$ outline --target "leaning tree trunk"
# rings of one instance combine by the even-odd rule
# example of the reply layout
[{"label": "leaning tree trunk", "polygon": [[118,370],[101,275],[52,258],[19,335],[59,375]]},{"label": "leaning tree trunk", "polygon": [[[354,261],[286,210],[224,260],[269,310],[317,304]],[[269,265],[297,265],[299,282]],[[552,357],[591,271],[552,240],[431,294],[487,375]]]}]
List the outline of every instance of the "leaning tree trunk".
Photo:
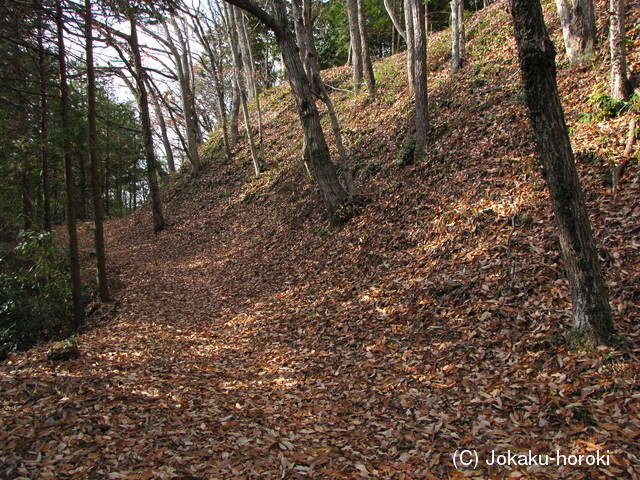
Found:
[{"label": "leaning tree trunk", "polygon": [[573,0],[571,10],[567,0],[556,0],[556,3],[562,28],[566,52],[571,66],[591,64],[595,58],[596,27],[593,0]]},{"label": "leaning tree trunk", "polygon": [[347,0],[347,10],[349,25],[351,47],[352,69],[354,91],[357,93],[361,87],[363,76],[363,68],[362,49],[360,32],[358,22],[358,9],[357,0]]},{"label": "leaning tree trunk", "polygon": [[511,0],[511,9],[523,80],[531,122],[535,133],[538,149],[544,166],[562,249],[570,284],[573,306],[574,331],[581,340],[598,344],[610,342],[614,329],[606,285],[600,266],[583,194],[574,159],[556,83],[555,49],[547,32],[539,0]]},{"label": "leaning tree trunk", "polygon": [[262,117],[262,113],[259,95],[257,87],[254,65],[253,56],[251,52],[251,46],[245,22],[244,14],[240,9],[236,9],[237,13],[237,22],[239,38],[239,44],[247,81],[251,97],[255,102],[258,124],[259,156],[261,160],[261,168],[266,170],[266,157],[264,151],[263,124]]},{"label": "leaning tree trunk", "polygon": [[158,183],[156,167],[157,160],[155,155],[149,110],[147,88],[145,82],[146,72],[143,67],[140,52],[137,33],[137,22],[133,13],[131,13],[129,19],[131,28],[130,45],[135,65],[135,78],[138,89],[138,98],[140,109],[140,113],[144,143],[148,185],[152,208],[154,231],[156,232],[160,231],[165,227],[160,194]]},{"label": "leaning tree trunk", "polygon": [[[310,1],[306,0],[302,11],[301,12],[297,0],[291,2],[294,18],[295,30],[301,58],[303,62],[307,75],[311,81],[316,95],[321,98],[327,107],[340,160],[340,167],[345,183],[349,197],[354,199],[358,195],[355,185],[342,139],[340,124],[334,109],[333,104],[320,75],[320,70],[313,38],[310,33],[312,30],[310,10]],[[306,151],[306,143],[304,148]],[[302,158],[306,158],[305,154]]]},{"label": "leaning tree trunk", "polygon": [[[384,0],[384,5],[387,12],[394,26],[400,37],[406,41],[406,34],[405,30],[402,26],[396,15],[392,5],[390,5],[389,0]],[[393,41],[392,43],[392,51],[393,49]]]},{"label": "leaning tree trunk", "polygon": [[175,164],[175,160],[173,155],[173,151],[169,137],[164,116],[160,104],[156,95],[153,91],[150,91],[151,100],[153,105],[157,121],[160,127],[161,137],[166,157],[168,168],[170,173],[175,173],[176,169]]},{"label": "leaning tree trunk", "polygon": [[67,76],[66,55],[64,39],[64,21],[61,0],[56,1],[56,13],[57,35],[60,76],[61,107],[60,112],[62,129],[65,133],[63,141],[63,152],[65,168],[66,195],[67,199],[66,204],[67,227],[69,240],[69,253],[72,291],[74,322],[74,327],[77,332],[84,320],[84,306],[82,292],[76,223],[75,196],[75,191],[73,171],[73,163],[69,133],[70,129],[69,108],[69,90]]},{"label": "leaning tree trunk", "polygon": [[240,56],[237,37],[238,31],[235,16],[236,7],[232,5],[227,5],[227,33],[229,42],[231,46],[234,80],[236,88],[240,97],[247,136],[255,174],[258,175],[263,171],[263,160],[259,155],[256,148],[251,122],[248,109],[247,94],[245,82],[245,74]]},{"label": "leaning tree trunk", "polygon": [[626,100],[631,93],[631,86],[627,76],[626,53],[625,9],[625,4],[624,0],[610,0],[610,39],[611,71],[611,97],[615,99]]},{"label": "leaning tree trunk", "polygon": [[101,186],[99,170],[98,147],[96,94],[95,73],[93,51],[93,42],[91,0],[85,0],[85,30],[86,52],[87,79],[88,115],[88,141],[90,164],[90,174],[92,190],[92,199],[94,215],[94,242],[96,253],[96,269],[99,297],[102,302],[109,302],[109,296],[107,278],[103,220],[103,212]]},{"label": "leaning tree trunk", "polygon": [[331,159],[330,152],[321,126],[320,117],[311,88],[311,84],[299,55],[295,34],[290,27],[287,12],[287,6],[283,0],[271,0],[274,15],[267,13],[251,0],[226,0],[227,2],[244,9],[256,16],[260,21],[273,31],[282,53],[283,62],[286,68],[287,74],[303,129],[310,159],[310,164],[313,176],[318,184],[332,223],[340,221],[338,210],[348,197],[347,193],[340,183],[335,166]]},{"label": "leaning tree trunk", "polygon": [[294,94],[299,115],[305,135],[306,144],[309,151],[313,176],[319,185],[330,217],[334,220],[338,208],[347,198],[347,193],[341,185],[337,176],[335,166],[331,160],[329,149],[323,132],[318,111],[310,87],[309,82],[298,54],[295,38],[290,30],[285,30],[278,40],[280,44],[291,87]]}]

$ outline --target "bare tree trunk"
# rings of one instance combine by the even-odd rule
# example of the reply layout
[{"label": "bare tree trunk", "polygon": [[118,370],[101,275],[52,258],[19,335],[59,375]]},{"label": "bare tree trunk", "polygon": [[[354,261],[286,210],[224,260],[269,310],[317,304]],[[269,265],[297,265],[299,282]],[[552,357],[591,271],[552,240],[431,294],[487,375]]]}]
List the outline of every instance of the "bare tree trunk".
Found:
[{"label": "bare tree trunk", "polygon": [[409,92],[412,95],[415,91],[415,86],[416,82],[415,75],[415,45],[414,34],[415,30],[413,20],[411,4],[412,0],[404,0],[404,10],[406,30],[407,55],[406,59],[408,80]]},{"label": "bare tree trunk", "polygon": [[229,136],[229,129],[228,120],[225,102],[225,92],[220,73],[219,56],[214,53],[212,44],[215,40],[216,53],[220,51],[218,41],[214,36],[209,26],[207,26],[211,41],[206,40],[204,27],[197,16],[195,19],[195,31],[201,44],[206,51],[209,61],[209,65],[203,65],[209,72],[213,80],[216,97],[216,115],[221,124],[224,149],[228,161],[232,160]]},{"label": "bare tree trunk", "polygon": [[[384,0],[384,5],[387,12],[396,30],[401,37],[406,41],[406,32],[403,28],[394,11],[393,7],[389,4],[389,0]],[[393,46],[393,40],[392,43]]]},{"label": "bare tree trunk", "polygon": [[96,254],[96,268],[99,297],[102,302],[109,302],[109,296],[107,279],[103,219],[102,195],[100,181],[98,151],[96,95],[95,74],[93,55],[93,42],[92,23],[91,0],[85,0],[85,30],[86,52],[88,108],[88,140],[91,175],[92,197],[94,217],[94,242]]},{"label": "bare tree trunk", "polygon": [[582,65],[586,65],[592,63],[595,58],[596,30],[595,18],[593,0],[573,0],[571,10],[567,0],[556,0],[557,7],[563,32],[566,52],[571,66]]},{"label": "bare tree trunk", "polygon": [[145,82],[146,72],[143,67],[140,52],[137,33],[137,21],[134,13],[130,13],[129,18],[131,29],[131,34],[129,38],[129,42],[134,60],[136,74],[135,78],[139,95],[138,97],[144,142],[147,172],[147,176],[152,209],[154,230],[156,232],[160,231],[166,226],[162,212],[162,206],[157,177],[156,166],[157,162],[153,144],[153,138],[150,119],[147,90]]},{"label": "bare tree trunk", "polygon": [[375,89],[375,80],[370,52],[369,41],[366,24],[366,16],[364,0],[357,0],[358,25],[360,34],[360,42],[362,54],[362,60],[363,70],[368,92],[371,99],[375,99],[376,94]]},{"label": "bare tree trunk", "polygon": [[[319,63],[315,54],[316,51],[313,38],[311,34],[312,29],[310,9],[311,5],[309,0],[305,0],[305,5],[301,13],[298,5],[297,0],[292,0],[291,4],[294,16],[295,29],[301,56],[307,75],[312,81],[312,87],[318,97],[320,97],[327,106],[338,151],[340,160],[340,167],[345,183],[349,197],[354,198],[358,195],[355,186],[345,149],[343,144],[340,125],[330,97],[322,80],[319,68]],[[309,157],[303,153],[303,158]],[[306,151],[306,142],[303,148]]]},{"label": "bare tree trunk", "polygon": [[464,54],[464,45],[463,0],[451,0],[451,6],[452,18],[451,23],[452,45],[452,54],[451,75],[453,75],[461,68]]},{"label": "bare tree trunk", "polygon": [[62,128],[65,133],[63,141],[63,150],[65,169],[66,194],[67,198],[66,205],[67,226],[69,241],[69,254],[72,290],[74,322],[74,327],[77,332],[84,320],[84,305],[82,293],[76,224],[76,218],[73,169],[70,138],[68,134],[70,129],[69,110],[69,93],[67,77],[66,54],[64,39],[64,20],[61,0],[56,0],[56,13],[57,35],[60,77],[61,111],[60,110]]},{"label": "bare tree trunk", "polygon": [[426,155],[427,136],[429,128],[428,98],[427,85],[427,69],[426,46],[425,17],[424,7],[420,0],[410,0],[413,27],[414,29],[414,42],[415,96],[416,130],[416,143],[414,155],[414,160],[417,162],[421,161]]},{"label": "bare tree trunk", "polygon": [[175,162],[173,154],[173,150],[170,142],[167,129],[166,124],[162,110],[156,94],[151,89],[150,95],[161,132],[161,137],[166,157],[169,170],[172,174],[176,171]]},{"label": "bare tree trunk", "polygon": [[236,148],[239,137],[239,132],[238,121],[240,106],[240,95],[237,86],[234,86],[232,93],[232,99],[231,103],[229,123],[230,137],[230,148],[232,151]]},{"label": "bare tree trunk", "polygon": [[569,280],[573,304],[574,331],[577,340],[597,344],[610,342],[614,331],[607,290],[598,257],[582,190],[574,159],[556,83],[555,49],[547,32],[539,0],[511,0],[511,9],[523,80],[531,122],[535,133],[538,148],[544,167]]},{"label": "bare tree trunk", "polygon": [[235,6],[227,4],[227,29],[228,39],[231,46],[233,65],[234,63],[234,80],[241,102],[247,136],[251,155],[255,173],[257,175],[263,171],[262,160],[259,156],[255,145],[247,102],[246,87],[244,81],[244,76],[243,68],[238,48],[237,32],[238,32],[235,16]]},{"label": "bare tree trunk", "polygon": [[358,9],[357,0],[347,0],[347,9],[350,35],[352,66],[354,90],[357,94],[362,84],[363,76],[363,68],[362,49],[360,32],[358,22]]},{"label": "bare tree trunk", "polygon": [[181,100],[185,126],[188,147],[187,152],[194,174],[198,174],[201,169],[201,164],[198,149],[198,131],[195,108],[193,88],[192,87],[190,65],[188,53],[188,47],[180,29],[173,16],[170,21],[180,44],[180,49],[177,48],[170,33],[167,24],[163,23],[166,39],[166,45],[170,50],[176,70],[180,87]]},{"label": "bare tree trunk", "polygon": [[615,99],[626,100],[630,95],[632,91],[630,83],[627,75],[626,54],[625,4],[624,0],[610,0],[610,43],[611,65],[611,97]]},{"label": "bare tree trunk", "polygon": [[266,169],[265,161],[265,157],[263,145],[263,129],[262,114],[259,96],[257,88],[256,79],[250,41],[248,35],[243,12],[238,8],[236,8],[237,16],[237,23],[243,62],[251,96],[255,103],[258,122],[259,156],[261,163],[261,169]]}]

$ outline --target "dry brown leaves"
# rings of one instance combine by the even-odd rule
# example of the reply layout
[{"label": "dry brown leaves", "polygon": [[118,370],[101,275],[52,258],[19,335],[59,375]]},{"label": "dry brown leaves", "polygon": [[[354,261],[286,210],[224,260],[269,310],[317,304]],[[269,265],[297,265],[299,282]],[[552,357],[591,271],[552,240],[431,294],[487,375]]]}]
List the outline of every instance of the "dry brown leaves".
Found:
[{"label": "dry brown leaves", "polygon": [[[97,479],[390,478],[399,479],[486,478],[637,478],[640,474],[640,392],[638,388],[640,295],[639,169],[632,163],[615,198],[602,182],[611,167],[605,163],[579,163],[610,288],[616,323],[631,347],[584,353],[566,350],[564,334],[571,328],[568,290],[547,197],[535,159],[518,87],[512,43],[504,42],[477,56],[464,75],[451,82],[441,68],[432,74],[433,147],[428,164],[400,167],[395,162],[410,127],[405,113],[411,109],[403,78],[387,74],[402,71],[402,55],[376,63],[382,81],[377,102],[335,91],[336,102],[361,188],[372,201],[361,214],[337,232],[327,230],[320,203],[299,159],[299,131],[286,91],[269,92],[272,115],[267,118],[271,172],[250,180],[249,155],[239,154],[235,165],[212,164],[200,179],[174,178],[164,191],[168,230],[153,236],[146,207],[127,219],[107,222],[110,275],[121,284],[116,303],[100,309],[78,341],[81,357],[64,361],[47,360],[48,345],[16,356],[0,367],[0,475],[8,478]],[[489,465],[492,451],[552,455],[609,454],[609,465]],[[574,126],[576,150],[611,148],[581,124]],[[478,451],[480,464],[457,470],[452,454],[463,449]],[[568,77],[561,69],[561,84],[594,85],[598,71]],[[477,17],[495,27],[505,20],[498,4]],[[327,75],[336,84],[349,75],[343,67]],[[578,110],[584,102],[569,94],[567,110]],[[90,231],[85,231],[84,249],[90,249]],[[505,59],[497,70],[495,58]]]}]

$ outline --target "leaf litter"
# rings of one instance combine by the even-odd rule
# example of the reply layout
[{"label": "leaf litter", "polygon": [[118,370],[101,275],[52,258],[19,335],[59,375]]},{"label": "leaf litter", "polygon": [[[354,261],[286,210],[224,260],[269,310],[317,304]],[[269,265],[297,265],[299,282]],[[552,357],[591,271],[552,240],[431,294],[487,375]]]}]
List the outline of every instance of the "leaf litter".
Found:
[{"label": "leaf litter", "polygon": [[[80,356],[60,361],[49,360],[47,344],[10,357],[0,368],[0,473],[7,478],[69,479],[364,478],[415,479],[468,478],[637,478],[640,474],[639,312],[640,254],[638,161],[630,162],[617,195],[604,182],[612,167],[605,161],[577,161],[609,286],[617,326],[630,347],[583,352],[567,350],[565,336],[572,323],[568,289],[548,199],[535,156],[517,81],[517,67],[504,9],[497,3],[469,20],[472,62],[462,78],[448,79],[445,66],[431,71],[432,147],[426,164],[402,166],[397,157],[410,133],[410,102],[402,74],[403,54],[376,62],[381,88],[376,102],[334,92],[359,186],[371,203],[339,230],[328,230],[319,197],[299,159],[300,133],[286,87],[267,92],[265,101],[277,113],[265,119],[271,172],[250,178],[249,156],[241,149],[234,164],[222,164],[214,158],[200,178],[172,177],[162,191],[169,228],[154,236],[146,206],[125,220],[109,219],[106,227],[108,260],[116,301],[96,309],[77,341]],[[608,465],[489,465],[491,452],[521,454],[610,455]],[[624,119],[605,125],[578,123],[568,114],[575,151],[621,152],[625,142],[606,143],[599,129],[612,129],[607,135],[625,135]],[[606,75],[606,64],[589,71],[559,71],[561,88],[573,83],[585,91]],[[478,451],[480,464],[458,469],[454,464],[454,451]],[[90,277],[91,226],[83,225],[81,235],[86,277]],[[567,112],[584,111],[586,102],[574,89],[564,99]],[[630,28],[630,65],[637,65],[637,29]],[[328,81],[343,82],[350,76],[347,68],[326,72]],[[493,27],[494,40],[482,33],[488,25]]]}]

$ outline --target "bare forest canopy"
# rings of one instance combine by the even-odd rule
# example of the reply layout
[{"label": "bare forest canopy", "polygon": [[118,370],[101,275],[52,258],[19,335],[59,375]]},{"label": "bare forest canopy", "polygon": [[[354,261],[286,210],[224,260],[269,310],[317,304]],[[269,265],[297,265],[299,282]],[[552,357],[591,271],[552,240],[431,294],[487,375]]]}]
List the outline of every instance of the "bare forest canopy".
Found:
[{"label": "bare forest canopy", "polygon": [[393,0],[151,2],[147,1],[17,1],[0,3],[0,478],[261,479],[635,478],[640,476],[640,248],[640,155],[636,140],[640,118],[640,2],[595,0],[486,2]]}]

